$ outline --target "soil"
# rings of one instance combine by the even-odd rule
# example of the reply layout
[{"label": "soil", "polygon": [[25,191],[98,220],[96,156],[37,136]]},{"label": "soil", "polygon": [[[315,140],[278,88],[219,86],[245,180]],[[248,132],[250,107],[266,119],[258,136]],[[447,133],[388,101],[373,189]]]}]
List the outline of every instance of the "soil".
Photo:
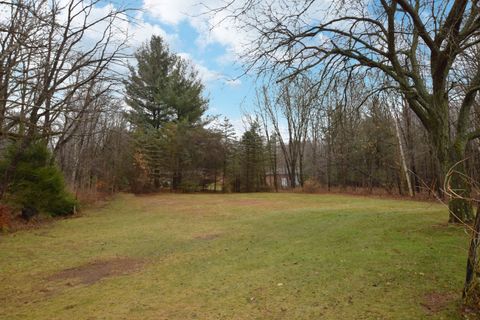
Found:
[{"label": "soil", "polygon": [[420,304],[424,307],[428,313],[433,314],[437,313],[446,309],[451,302],[455,301],[458,295],[453,293],[431,292],[433,293],[426,294],[423,298],[423,302]]},{"label": "soil", "polygon": [[108,260],[101,260],[90,262],[84,265],[77,267],[66,269],[56,273],[46,278],[49,281],[64,281],[66,280],[77,281],[81,284],[90,285],[95,283],[105,278],[110,277],[129,274],[140,271],[145,263],[144,261],[130,258],[116,258]]},{"label": "soil", "polygon": [[210,233],[212,234],[201,234],[194,237],[195,239],[200,240],[212,240],[217,238],[220,237],[220,234]]}]

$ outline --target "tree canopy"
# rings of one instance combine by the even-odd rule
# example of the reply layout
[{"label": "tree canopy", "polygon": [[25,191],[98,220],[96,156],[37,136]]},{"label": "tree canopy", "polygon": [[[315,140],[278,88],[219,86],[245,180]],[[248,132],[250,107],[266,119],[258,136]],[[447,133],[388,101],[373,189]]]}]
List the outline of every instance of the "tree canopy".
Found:
[{"label": "tree canopy", "polygon": [[159,129],[168,122],[185,122],[193,124],[198,122],[204,113],[208,102],[203,95],[204,86],[200,80],[198,74],[188,62],[177,55],[171,53],[161,37],[153,36],[149,42],[144,44],[135,54],[137,64],[136,67],[130,66],[130,76],[125,83],[126,103],[131,107],[130,116],[132,123],[141,126]]}]

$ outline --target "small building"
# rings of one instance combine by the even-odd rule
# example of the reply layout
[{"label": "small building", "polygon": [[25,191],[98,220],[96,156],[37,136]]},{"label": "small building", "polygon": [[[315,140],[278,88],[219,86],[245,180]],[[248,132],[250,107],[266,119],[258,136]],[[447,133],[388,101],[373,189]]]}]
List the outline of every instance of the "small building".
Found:
[{"label": "small building", "polygon": [[[290,178],[288,174],[284,173],[276,173],[276,176],[278,187],[282,189],[287,189],[291,187]],[[270,172],[266,174],[266,183],[268,187],[274,188],[275,186],[275,174]],[[299,186],[300,185],[298,177],[296,177],[295,186]]]}]

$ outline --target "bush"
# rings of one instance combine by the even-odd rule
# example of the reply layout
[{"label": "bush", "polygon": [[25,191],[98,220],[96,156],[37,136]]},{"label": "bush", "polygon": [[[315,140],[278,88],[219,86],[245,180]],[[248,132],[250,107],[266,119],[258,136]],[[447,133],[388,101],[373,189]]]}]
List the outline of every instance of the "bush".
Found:
[{"label": "bush", "polygon": [[308,180],[304,182],[303,188],[303,192],[308,193],[317,193],[321,191],[321,185],[316,181],[312,179],[308,179]]},{"label": "bush", "polygon": [[0,204],[0,232],[4,231],[8,231],[8,230],[10,227],[11,222],[12,218],[11,210],[8,206]]},{"label": "bush", "polygon": [[[74,198],[66,190],[63,175],[53,162],[52,155],[43,142],[35,142],[18,156],[18,160],[13,178],[9,185],[8,192],[8,199],[23,208],[33,208],[49,214],[53,216],[65,215],[73,213],[76,202]],[[17,151],[17,145],[11,145],[5,158],[0,164],[0,172],[4,171],[10,164]]]}]

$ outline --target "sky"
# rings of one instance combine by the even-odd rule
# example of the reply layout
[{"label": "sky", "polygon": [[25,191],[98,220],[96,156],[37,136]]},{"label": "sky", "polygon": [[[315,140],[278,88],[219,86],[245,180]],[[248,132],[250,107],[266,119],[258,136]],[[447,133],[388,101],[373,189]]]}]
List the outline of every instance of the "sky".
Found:
[{"label": "sky", "polygon": [[[137,48],[144,42],[149,40],[152,35],[160,35],[168,44],[171,50],[191,62],[196,68],[205,86],[205,94],[209,101],[208,115],[219,115],[228,117],[238,133],[242,133],[244,126],[242,119],[243,114],[252,110],[255,96],[255,89],[254,76],[243,75],[243,68],[237,59],[246,40],[245,34],[235,29],[231,22],[225,22],[212,29],[212,23],[216,24],[221,17],[217,16],[213,20],[203,13],[207,11],[205,7],[199,4],[199,0],[137,0],[121,2],[125,6],[141,9],[133,14],[135,18],[135,23],[129,23],[128,27],[130,39],[129,44],[133,49]],[[206,0],[206,4],[212,7],[220,6],[223,0]],[[106,2],[102,2],[99,7],[105,6],[118,5]]]}]

